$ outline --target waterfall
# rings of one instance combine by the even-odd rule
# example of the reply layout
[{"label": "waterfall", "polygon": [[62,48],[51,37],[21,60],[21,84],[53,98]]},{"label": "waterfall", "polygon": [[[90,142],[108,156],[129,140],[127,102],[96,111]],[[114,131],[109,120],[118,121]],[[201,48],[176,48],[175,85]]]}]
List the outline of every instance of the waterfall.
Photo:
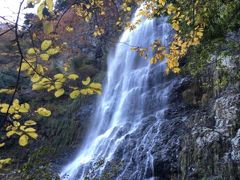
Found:
[{"label": "waterfall", "polygon": [[[78,153],[76,158],[70,163],[64,167],[61,173],[61,179],[67,179],[74,180],[87,178],[92,179],[96,178],[111,179],[145,179],[154,177],[154,152],[153,147],[156,143],[158,137],[159,125],[164,117],[164,111],[167,107],[168,92],[171,87],[171,81],[166,80],[163,74],[165,67],[165,61],[161,62],[156,65],[150,65],[149,60],[140,57],[137,53],[130,50],[131,46],[148,47],[157,39],[160,39],[163,45],[168,46],[170,41],[171,27],[167,22],[167,18],[163,17],[158,19],[145,19],[132,31],[126,30],[122,35],[116,47],[115,53],[109,56],[108,61],[108,69],[106,83],[104,86],[104,92],[97,105],[97,109],[87,136]],[[133,22],[137,17],[137,11],[133,19]]]}]

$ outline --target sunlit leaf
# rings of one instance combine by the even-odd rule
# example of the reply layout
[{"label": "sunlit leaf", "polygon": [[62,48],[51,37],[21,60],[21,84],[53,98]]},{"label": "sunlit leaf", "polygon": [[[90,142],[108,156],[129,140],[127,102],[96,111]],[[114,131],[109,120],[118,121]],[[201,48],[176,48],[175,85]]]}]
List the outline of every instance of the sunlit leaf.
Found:
[{"label": "sunlit leaf", "polygon": [[49,55],[47,54],[41,54],[40,57],[43,61],[48,61],[49,59]]},{"label": "sunlit leaf", "polygon": [[40,115],[46,117],[52,116],[51,115],[51,111],[50,111],[45,108],[41,107],[42,108],[38,108],[36,112]]},{"label": "sunlit leaf", "polygon": [[85,81],[84,79],[82,82],[82,84],[86,86],[90,83],[91,79],[90,77],[87,77]]},{"label": "sunlit leaf", "polygon": [[64,89],[60,89],[56,91],[54,95],[56,96],[54,97],[59,97],[63,95],[65,92],[65,90]]},{"label": "sunlit leaf", "polygon": [[29,121],[25,121],[24,125],[26,126],[30,126],[38,124],[36,122],[32,120],[27,120]]},{"label": "sunlit leaf", "polygon": [[79,78],[80,77],[76,74],[70,74],[68,77],[68,79],[75,80]]},{"label": "sunlit leaf", "polygon": [[26,146],[28,143],[29,137],[27,135],[23,134],[19,139],[19,145],[22,146]]},{"label": "sunlit leaf", "polygon": [[44,40],[41,45],[41,49],[44,51],[48,49],[52,44],[52,40]]},{"label": "sunlit leaf", "polygon": [[75,99],[80,95],[80,91],[79,90],[75,90],[70,93],[70,97],[73,99]]}]

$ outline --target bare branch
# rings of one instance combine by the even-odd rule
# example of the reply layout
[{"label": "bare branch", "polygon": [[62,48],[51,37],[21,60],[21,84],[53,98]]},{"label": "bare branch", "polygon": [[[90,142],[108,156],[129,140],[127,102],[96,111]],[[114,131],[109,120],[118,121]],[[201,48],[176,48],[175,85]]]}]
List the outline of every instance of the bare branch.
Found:
[{"label": "bare branch", "polygon": [[19,65],[19,68],[16,82],[15,89],[10,102],[7,110],[6,115],[4,120],[0,122],[0,127],[2,127],[2,125],[6,122],[8,122],[12,124],[12,121],[8,118],[9,114],[10,107],[13,103],[15,97],[19,84],[21,73],[21,68],[23,61],[24,57],[23,54],[19,40],[18,27],[19,18],[22,6],[25,0],[22,0],[19,6],[19,10],[18,11],[16,20],[15,25],[15,34],[18,50],[21,57]]}]

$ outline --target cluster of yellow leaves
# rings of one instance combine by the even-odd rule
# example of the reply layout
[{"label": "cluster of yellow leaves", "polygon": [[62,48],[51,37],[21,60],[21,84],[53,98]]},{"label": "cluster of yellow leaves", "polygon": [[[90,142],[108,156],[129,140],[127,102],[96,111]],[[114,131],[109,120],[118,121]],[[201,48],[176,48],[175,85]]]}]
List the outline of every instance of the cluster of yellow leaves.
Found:
[{"label": "cluster of yellow leaves", "polygon": [[127,1],[123,3],[121,7],[123,10],[123,11],[128,12],[130,12],[132,9],[130,5],[129,1]]},{"label": "cluster of yellow leaves", "polygon": [[96,25],[95,28],[94,34],[93,32],[94,37],[101,36],[103,35],[105,31],[104,28],[100,27]]},{"label": "cluster of yellow leaves", "polygon": [[75,29],[71,26],[66,26],[65,29],[67,32],[73,32],[74,30]]},{"label": "cluster of yellow leaves", "polygon": [[146,59],[148,55],[147,52],[148,54],[148,48],[132,47],[134,48],[131,48],[131,51],[135,51],[136,52],[142,57],[144,57],[144,55]]},{"label": "cluster of yellow leaves", "polygon": [[75,5],[74,6],[75,11],[76,15],[81,17],[87,22],[88,22],[92,19],[93,15],[93,13],[97,13],[101,16],[105,16],[105,10],[104,1],[102,0],[88,0],[90,1],[86,2]]},{"label": "cluster of yellow leaves", "polygon": [[91,82],[91,78],[89,77],[86,78],[86,79],[82,81],[82,85],[86,87],[82,89],[80,89],[77,87],[70,87],[72,90],[71,94],[70,92],[70,97],[73,99],[77,98],[80,94],[85,95],[89,95],[87,94],[91,95],[97,93],[97,94],[101,94],[102,88],[101,84],[99,83]]},{"label": "cluster of yellow leaves", "polygon": [[[19,145],[22,146],[26,146],[28,143],[29,138],[37,139],[38,135],[35,131],[37,130],[29,126],[33,126],[37,124],[35,120],[30,119],[24,120],[22,120],[27,118],[22,118],[29,113],[30,109],[30,105],[27,103],[20,104],[19,100],[15,98],[11,106],[10,105],[5,103],[1,104],[0,105],[0,112],[4,114],[9,113],[10,115],[11,124],[6,127],[6,136],[9,138],[14,135],[18,135],[19,137]],[[44,108],[40,108],[36,111],[39,115],[47,117],[51,115],[51,111],[48,110]],[[0,147],[2,147],[6,144],[1,142]]]},{"label": "cluster of yellow leaves", "polygon": [[17,99],[16,99],[12,102],[14,103],[10,106],[9,104],[5,103],[0,104],[0,112],[3,113],[7,113],[8,109],[9,111],[8,113],[12,115],[14,117],[12,118],[17,120],[21,118],[21,115],[18,113],[28,113],[30,108],[30,105],[27,103],[19,104],[19,100]]},{"label": "cluster of yellow leaves", "polygon": [[[166,73],[169,73],[171,71],[175,73],[179,73],[180,71],[179,64],[179,60],[186,55],[187,51],[191,46],[195,46],[199,44],[202,38],[204,29],[204,23],[201,21],[195,22],[194,26],[192,21],[189,17],[190,12],[181,10],[181,7],[177,7],[172,3],[167,4],[165,0],[152,0],[154,1],[145,2],[141,9],[138,13],[139,18],[135,22],[128,24],[128,28],[131,30],[135,29],[138,24],[139,24],[140,20],[138,20],[143,16],[149,19],[153,18],[157,15],[163,14],[167,14],[173,29],[175,30],[175,35],[172,42],[170,46],[170,50],[171,51],[167,52],[165,47],[161,45],[160,41],[155,41],[151,46],[154,53],[150,61],[151,64],[154,64],[167,58],[167,64]],[[143,48],[137,47],[139,48],[131,48],[131,50],[138,52],[140,56],[146,55],[149,48]],[[192,30],[188,31],[190,32],[185,32],[183,37],[182,32],[183,26],[187,27]],[[198,6],[199,1],[196,1],[194,5]]]},{"label": "cluster of yellow leaves", "polygon": [[58,98],[62,96],[66,93],[67,89],[70,89],[70,97],[73,99],[77,98],[80,94],[86,95],[90,94],[89,95],[95,94],[93,93],[101,94],[101,84],[97,83],[90,83],[91,80],[89,76],[86,80],[84,80],[82,81],[82,85],[85,86],[87,86],[87,88],[82,89],[79,87],[74,86],[67,87],[69,86],[64,86],[66,82],[66,84],[71,84],[67,81],[74,81],[80,78],[79,77],[77,74],[64,74],[60,73],[53,76],[55,77],[52,78],[42,78],[41,81],[36,82],[32,85],[32,89],[35,90],[42,90],[46,89],[48,92],[53,91],[55,91],[54,94],[56,98]]},{"label": "cluster of yellow leaves", "polygon": [[[36,125],[36,122],[32,120],[25,121],[24,125],[21,125],[20,121],[22,117],[22,115],[28,113],[30,108],[30,105],[27,103],[20,104],[18,99],[16,99],[12,102],[14,103],[10,106],[9,104],[3,103],[5,104],[0,104],[0,112],[5,114],[9,109],[9,114],[11,115],[12,123],[11,125],[7,126],[6,131],[7,131],[6,135],[7,137],[11,137],[12,135],[16,134],[20,136],[19,140],[19,144],[24,147],[27,143],[22,141],[25,140],[25,135],[29,134],[30,137],[35,138],[37,137],[37,135],[35,131],[33,132],[31,128],[26,128],[27,126]],[[3,142],[0,146],[4,146]]]},{"label": "cluster of yellow leaves", "polygon": [[[31,76],[31,81],[34,82],[41,80],[41,77],[45,74],[44,72],[48,69],[44,65],[39,63],[38,60],[39,59],[46,62],[47,61],[48,61],[50,57],[59,53],[60,52],[60,48],[59,46],[53,47],[52,44],[52,40],[45,40],[41,43],[41,47],[40,49],[36,48],[31,48],[27,50],[26,59],[25,57],[25,62],[22,63],[21,67],[21,71],[26,72],[27,75]],[[17,72],[19,69],[18,67]]]}]

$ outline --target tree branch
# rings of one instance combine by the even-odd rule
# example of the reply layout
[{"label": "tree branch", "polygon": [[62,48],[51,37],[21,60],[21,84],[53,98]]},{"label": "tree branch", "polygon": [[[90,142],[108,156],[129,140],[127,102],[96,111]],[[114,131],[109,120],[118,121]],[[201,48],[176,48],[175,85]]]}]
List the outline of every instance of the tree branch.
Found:
[{"label": "tree branch", "polygon": [[15,34],[18,50],[21,57],[20,57],[21,59],[20,60],[18,73],[16,82],[15,89],[10,102],[6,113],[5,118],[4,120],[0,122],[0,127],[2,127],[5,122],[8,122],[12,124],[12,121],[8,118],[9,114],[9,112],[10,108],[13,103],[15,97],[19,84],[21,73],[21,67],[23,62],[24,56],[23,58],[23,53],[21,47],[19,39],[18,28],[18,26],[19,18],[22,6],[25,0],[22,0],[19,6],[19,10],[18,11],[16,20],[15,25]]}]

